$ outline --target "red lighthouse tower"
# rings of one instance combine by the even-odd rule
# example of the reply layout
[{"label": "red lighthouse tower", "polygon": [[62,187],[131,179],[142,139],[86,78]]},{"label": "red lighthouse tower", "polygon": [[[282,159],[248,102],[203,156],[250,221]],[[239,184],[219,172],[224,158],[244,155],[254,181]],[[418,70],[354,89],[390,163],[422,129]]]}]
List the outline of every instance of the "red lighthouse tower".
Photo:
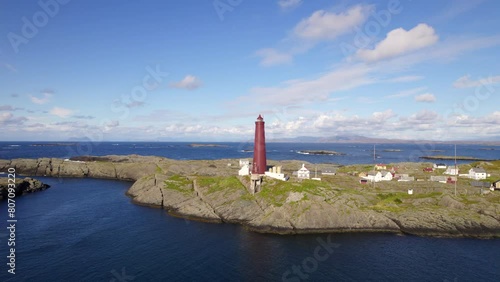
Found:
[{"label": "red lighthouse tower", "polygon": [[252,170],[252,174],[264,174],[267,168],[265,138],[264,124],[265,124],[261,115],[259,115],[255,123],[255,133],[254,148],[254,152]]}]

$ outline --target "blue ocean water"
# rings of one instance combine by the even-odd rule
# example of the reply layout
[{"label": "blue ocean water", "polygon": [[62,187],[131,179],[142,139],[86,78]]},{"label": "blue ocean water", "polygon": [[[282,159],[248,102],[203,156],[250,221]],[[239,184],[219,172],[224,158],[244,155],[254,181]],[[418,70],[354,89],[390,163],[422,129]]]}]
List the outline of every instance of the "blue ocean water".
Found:
[{"label": "blue ocean water", "polygon": [[[62,179],[39,177],[53,187],[43,192],[26,195],[17,199],[16,250],[16,275],[7,273],[6,245],[7,235],[5,227],[0,230],[0,281],[497,281],[500,276],[500,240],[455,239],[429,238],[383,234],[335,234],[288,236],[253,233],[233,224],[214,224],[195,222],[169,216],[163,210],[135,205],[124,194],[131,183],[107,180],[66,178]],[[0,226],[5,225],[7,205],[4,200],[0,205]]]},{"label": "blue ocean water", "polygon": [[[211,143],[220,145],[223,147],[190,147],[191,143],[173,142],[106,142],[94,143],[90,142],[68,143],[61,143],[56,146],[48,146],[56,143],[50,142],[0,142],[0,159],[27,158],[53,157],[60,158],[66,158],[82,155],[95,155],[99,156],[115,154],[122,155],[132,154],[161,156],[173,159],[211,159],[234,158],[253,158],[253,144],[249,142]],[[354,164],[390,163],[411,161],[416,162],[423,161],[420,156],[445,155],[453,156],[455,147],[451,144],[379,144],[375,146],[375,153],[376,157],[374,160],[374,144],[339,144],[317,143],[266,143],[267,159],[274,160],[302,160],[314,163],[332,163],[345,165]],[[500,159],[500,146],[470,145],[457,145],[457,156],[467,156],[485,159]],[[299,154],[304,150],[331,150],[344,153],[344,156],[316,155],[309,155]],[[438,161],[449,165],[455,161]]]},{"label": "blue ocean water", "polygon": [[[454,281],[497,281],[500,276],[500,240],[428,238],[387,234],[336,234],[284,236],[250,232],[237,225],[194,222],[169,216],[164,210],[134,205],[124,194],[132,183],[108,180],[38,177],[53,187],[45,191],[16,198],[16,275],[7,274],[7,201],[0,202],[0,281]],[[188,143],[80,143],[69,146],[33,146],[42,142],[0,142],[0,159],[51,157],[65,158],[78,155],[138,154],[163,156],[175,159],[251,158],[251,143],[220,143],[226,147],[190,147]],[[268,159],[301,159],[315,163],[328,162],[343,164],[358,163],[373,163],[373,146],[368,144],[311,144],[267,143]],[[377,146],[377,162],[417,161],[420,155],[438,154],[451,155],[454,151],[453,145],[382,144]],[[500,159],[498,147],[458,145],[458,154],[491,159]],[[316,156],[298,154],[299,150],[333,150],[346,153],[346,156]],[[383,149],[399,149],[401,152],[387,152]]]}]

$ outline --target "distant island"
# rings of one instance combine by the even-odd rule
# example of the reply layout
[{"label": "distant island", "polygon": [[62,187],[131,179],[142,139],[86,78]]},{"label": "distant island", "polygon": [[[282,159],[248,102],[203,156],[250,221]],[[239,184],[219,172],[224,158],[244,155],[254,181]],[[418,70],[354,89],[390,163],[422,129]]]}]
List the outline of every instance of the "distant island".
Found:
[{"label": "distant island", "polygon": [[495,161],[491,159],[485,159],[473,157],[465,156],[451,156],[437,155],[435,156],[423,156],[419,157],[422,159],[435,160],[455,160],[476,161]]},{"label": "distant island", "polygon": [[300,154],[311,155],[345,155],[345,153],[335,152],[337,151],[321,150],[302,150],[296,152]]},{"label": "distant island", "polygon": [[360,135],[335,135],[333,136],[316,137],[312,136],[301,136],[289,138],[278,138],[266,140],[269,142],[298,143],[347,143],[370,144],[451,144],[463,145],[468,144],[490,146],[500,146],[500,135],[490,140],[450,140],[446,141],[436,140],[427,140],[419,139],[421,140],[409,139],[394,139],[384,138],[368,137]]},{"label": "distant island", "polygon": [[31,144],[28,146],[36,146],[34,147],[41,146],[74,146],[78,144],[76,143],[39,143],[37,144]]},{"label": "distant island", "polygon": [[402,152],[402,150],[400,149],[384,149],[383,152]]},{"label": "distant island", "polygon": [[196,147],[194,148],[199,147],[228,147],[228,145],[218,144],[209,144],[197,143],[193,143],[188,145],[191,147]]}]

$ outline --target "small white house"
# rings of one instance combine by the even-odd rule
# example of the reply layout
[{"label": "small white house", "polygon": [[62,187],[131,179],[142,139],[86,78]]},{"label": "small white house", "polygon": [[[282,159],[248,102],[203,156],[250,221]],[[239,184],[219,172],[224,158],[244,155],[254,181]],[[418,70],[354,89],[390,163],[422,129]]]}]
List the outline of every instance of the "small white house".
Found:
[{"label": "small white house", "polygon": [[381,172],[379,171],[371,171],[367,173],[366,177],[362,177],[365,179],[371,182],[379,182],[381,179]]},{"label": "small white house", "polygon": [[285,176],[286,175],[282,173],[282,167],[280,166],[273,166],[267,171],[265,173],[266,176],[284,181],[286,181],[287,180]]},{"label": "small white house", "polygon": [[241,176],[245,176],[250,174],[250,165],[248,164],[246,164],[242,166],[238,172],[238,175]]},{"label": "small white house", "polygon": [[449,166],[444,173],[444,174],[451,175],[457,175],[459,174],[459,170],[457,166],[455,169],[455,166]]},{"label": "small white house", "polygon": [[363,178],[371,182],[389,181],[392,180],[393,177],[391,173],[387,171],[372,171],[368,172],[367,176]]},{"label": "small white house", "polygon": [[302,166],[297,172],[297,177],[300,179],[309,179],[310,177],[310,172],[305,166],[305,164],[302,164]]},{"label": "small white house", "polygon": [[329,169],[325,170],[322,170],[321,174],[324,175],[336,175],[336,169]]},{"label": "small white house", "polygon": [[415,177],[405,176],[404,177],[400,177],[398,180],[398,182],[406,182],[415,181]]},{"label": "small white house", "polygon": [[436,164],[434,164],[433,167],[435,169],[447,169],[447,165],[440,163]]},{"label": "small white house", "polygon": [[482,168],[471,168],[469,171],[469,178],[477,180],[484,179],[488,178],[487,177],[487,174],[485,170]]},{"label": "small white house", "polygon": [[382,171],[381,174],[381,180],[384,181],[391,181],[393,178],[393,176],[391,172],[387,171]]}]

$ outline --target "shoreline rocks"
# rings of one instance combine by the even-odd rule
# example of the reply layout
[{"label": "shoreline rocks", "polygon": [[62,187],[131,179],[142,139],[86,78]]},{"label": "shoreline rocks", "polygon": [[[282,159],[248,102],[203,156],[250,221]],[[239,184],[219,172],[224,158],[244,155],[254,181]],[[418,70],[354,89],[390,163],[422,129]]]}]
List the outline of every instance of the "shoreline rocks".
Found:
[{"label": "shoreline rocks", "polygon": [[346,154],[344,153],[334,151],[324,150],[302,150],[296,152],[300,154],[311,155],[331,155],[342,156]]},{"label": "shoreline rocks", "polygon": [[419,157],[422,159],[433,160],[455,160],[474,161],[493,161],[495,160],[488,159],[484,159],[472,157],[464,156],[460,156],[454,157],[456,156],[450,156],[438,155],[436,156],[423,156]]},{"label": "shoreline rocks", "polygon": [[[47,189],[51,186],[33,178],[27,177],[23,179],[17,178],[16,177],[15,190],[16,197],[26,194],[31,193],[42,191]],[[9,182],[8,178],[1,177],[0,180],[0,200],[7,199],[8,197],[8,190]]]},{"label": "shoreline rocks", "polygon": [[[500,237],[500,203],[484,202],[483,197],[477,197],[477,203],[469,204],[446,193],[403,199],[402,204],[408,209],[401,209],[393,202],[380,206],[375,192],[368,190],[355,190],[337,186],[333,187],[313,181],[317,187],[295,190],[286,190],[292,187],[301,187],[299,183],[289,183],[287,188],[278,188],[286,183],[267,181],[262,192],[255,195],[249,194],[244,185],[249,181],[243,177],[237,178],[237,164],[228,167],[227,163],[236,163],[238,160],[218,160],[210,161],[198,160],[179,161],[153,156],[119,156],[111,155],[100,157],[89,156],[67,160],[51,158],[0,160],[0,171],[10,167],[15,167],[17,173],[35,176],[104,178],[134,182],[125,194],[131,198],[133,203],[164,209],[171,215],[188,219],[216,223],[234,223],[256,232],[282,234],[301,234],[343,232],[382,232],[411,234],[422,236],[455,237],[479,237],[483,238]],[[297,164],[293,161],[282,161],[292,167]]]}]

